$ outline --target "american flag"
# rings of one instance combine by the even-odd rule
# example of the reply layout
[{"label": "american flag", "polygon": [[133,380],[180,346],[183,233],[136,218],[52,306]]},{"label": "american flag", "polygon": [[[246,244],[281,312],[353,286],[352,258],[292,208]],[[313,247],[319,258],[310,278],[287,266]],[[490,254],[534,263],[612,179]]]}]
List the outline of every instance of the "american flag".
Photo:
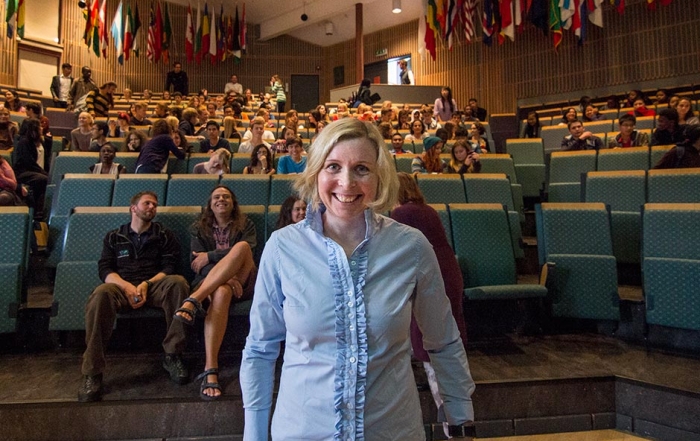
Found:
[{"label": "american flag", "polygon": [[156,38],[157,38],[155,11],[154,13],[153,3],[151,3],[149,14],[149,23],[147,39],[147,43],[146,56],[149,61],[153,62],[155,58],[156,48]]},{"label": "american flag", "polygon": [[464,27],[466,39],[470,42],[475,35],[474,24],[474,20],[473,18],[476,10],[476,6],[477,0],[464,0],[463,6],[464,18]]}]

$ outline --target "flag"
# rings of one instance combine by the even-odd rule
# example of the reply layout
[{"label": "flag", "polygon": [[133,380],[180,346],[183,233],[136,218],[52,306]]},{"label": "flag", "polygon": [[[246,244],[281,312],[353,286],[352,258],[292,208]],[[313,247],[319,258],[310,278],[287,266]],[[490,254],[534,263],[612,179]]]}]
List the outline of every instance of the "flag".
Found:
[{"label": "flag", "polygon": [[625,5],[625,0],[610,0],[610,3],[615,6],[616,9],[619,14],[623,14],[624,13]]},{"label": "flag", "polygon": [[235,17],[233,25],[232,33],[233,45],[233,54],[235,58],[234,62],[235,61],[240,61],[241,57],[240,32],[240,25],[238,12],[238,8],[236,5],[235,13]]},{"label": "flag", "polygon": [[133,44],[132,49],[135,55],[138,57],[140,53],[140,46],[142,31],[141,32],[142,24],[141,20],[138,7],[138,3],[135,3],[134,16],[132,25],[133,39]]},{"label": "flag", "polygon": [[14,38],[14,30],[17,24],[17,11],[19,7],[18,0],[6,0],[6,13],[7,35],[8,38]]},{"label": "flag", "polygon": [[465,30],[465,34],[466,40],[470,42],[475,35],[474,22],[474,17],[476,9],[476,0],[465,0],[463,4],[464,14],[463,20]]},{"label": "flag", "polygon": [[210,60],[212,64],[215,64],[217,55],[217,32],[218,28],[215,13],[215,9],[213,6],[212,10],[212,14],[210,24],[209,44],[209,48]]},{"label": "flag", "polygon": [[426,44],[426,20],[427,4],[423,1],[423,11],[419,18],[418,29],[418,42],[417,49],[422,61],[425,62],[427,49]]},{"label": "flag", "polygon": [[428,3],[426,13],[426,25],[425,40],[426,48],[431,57],[434,62],[436,58],[436,36],[438,35],[438,31],[436,27],[436,5],[434,0],[429,0]]},{"label": "flag", "polygon": [[119,63],[123,65],[124,60],[123,31],[124,33],[123,26],[124,26],[123,19],[123,1],[121,0],[116,11],[113,21],[111,25],[111,32],[115,47],[116,56]]},{"label": "flag", "polygon": [[514,41],[514,28],[513,17],[512,13],[513,7],[512,0],[500,0],[499,10],[501,18],[501,31],[498,36],[499,44],[503,44],[505,37],[507,37]]},{"label": "flag", "polygon": [[91,44],[93,51],[98,58],[100,55],[100,36],[99,32],[100,28],[100,15],[99,0],[94,0],[93,5],[93,9],[90,15],[92,32],[91,33]]},{"label": "flag", "polygon": [[574,4],[575,10],[574,15],[572,18],[572,27],[577,38],[578,45],[582,46],[586,38],[586,22],[585,17],[587,16],[586,3],[587,0],[574,0]]},{"label": "flag", "polygon": [[130,3],[127,7],[127,13],[125,18],[124,31],[124,60],[128,61],[130,52],[133,46],[133,35],[132,31],[133,17]]},{"label": "flag", "polygon": [[448,42],[448,47],[451,51],[453,47],[454,37],[454,32],[458,23],[457,23],[459,16],[458,11],[461,10],[461,4],[463,0],[459,0],[459,7],[456,0],[449,0],[447,8],[447,23],[446,38]]},{"label": "flag", "polygon": [[247,49],[247,26],[245,8],[245,1],[243,4],[241,21],[239,22],[240,44],[241,50],[244,51]]},{"label": "flag", "polygon": [[163,61],[167,66],[170,62],[169,55],[170,46],[172,35],[172,29],[168,7],[167,2],[164,2],[164,15],[163,20],[162,41],[161,45],[162,51],[162,57]]},{"label": "flag", "polygon": [[195,33],[194,28],[193,21],[191,4],[188,3],[188,6],[186,23],[185,46],[186,58],[188,62],[192,62],[194,59],[194,37]]},{"label": "flag", "polygon": [[668,6],[671,2],[673,0],[647,0],[647,5],[649,10],[656,10],[656,4],[660,2],[663,6]]},{"label": "flag", "polygon": [[533,25],[541,30],[546,37],[549,33],[549,25],[548,4],[549,0],[532,0],[528,13],[528,19]]},{"label": "flag", "polygon": [[198,0],[197,9],[197,16],[195,24],[196,29],[194,43],[194,51],[195,57],[198,63],[202,62],[201,61],[202,35],[202,21],[200,4]]},{"label": "flag", "polygon": [[202,18],[202,24],[201,26],[202,30],[201,47],[201,52],[200,57],[204,57],[205,55],[209,53],[210,39],[210,20],[207,3],[205,1],[205,5]]},{"label": "flag", "polygon": [[603,21],[602,6],[603,0],[586,0],[587,4],[588,16],[590,22],[599,27],[603,28]]},{"label": "flag", "polygon": [[98,19],[99,9],[98,0],[94,0],[87,5],[86,24],[83,39],[85,43],[89,50],[93,44],[94,38],[94,34],[96,30],[96,26],[95,25]]},{"label": "flag", "polygon": [[102,2],[99,13],[99,47],[103,57],[106,58],[107,56],[108,38],[108,34],[106,24],[106,0],[102,0]]},{"label": "flag", "polygon": [[441,38],[445,38],[447,27],[447,0],[434,0],[436,5],[436,17],[435,15],[436,23],[437,35]]},{"label": "flag", "polygon": [[428,28],[433,31],[434,36],[432,37],[436,40],[441,33],[440,24],[438,18],[438,5],[436,4],[436,0],[428,0],[427,16],[426,21]]},{"label": "flag", "polygon": [[571,28],[572,24],[572,18],[575,12],[574,0],[559,0],[560,16],[561,23],[563,28],[567,30]]},{"label": "flag", "polygon": [[19,0],[18,4],[17,13],[17,34],[19,38],[24,38],[25,24],[25,20],[26,0]]},{"label": "flag", "polygon": [[233,23],[233,19],[229,13],[227,20],[226,32],[225,47],[226,56],[229,58],[234,56],[234,43],[233,36],[234,32],[233,29],[234,25]]},{"label": "flag", "polygon": [[147,43],[147,57],[150,62],[158,62],[161,56],[162,42],[162,18],[160,4],[156,2],[156,9],[153,8],[153,3],[151,3],[149,15],[149,23]]},{"label": "flag", "polygon": [[224,61],[226,58],[226,19],[224,15],[223,4],[221,4],[219,18],[218,22],[217,47],[216,56],[219,61]]},{"label": "flag", "polygon": [[550,0],[549,21],[549,28],[552,32],[552,34],[554,47],[556,50],[561,43],[562,39],[562,33],[561,10],[558,4],[557,0]]},{"label": "flag", "polygon": [[492,0],[484,0],[483,6],[482,23],[482,30],[484,35],[483,39],[483,43],[489,46],[492,44],[492,36],[494,32],[494,11],[493,4]]},{"label": "flag", "polygon": [[524,14],[524,1],[520,0],[513,0],[513,22],[519,33],[522,32],[522,18]]}]

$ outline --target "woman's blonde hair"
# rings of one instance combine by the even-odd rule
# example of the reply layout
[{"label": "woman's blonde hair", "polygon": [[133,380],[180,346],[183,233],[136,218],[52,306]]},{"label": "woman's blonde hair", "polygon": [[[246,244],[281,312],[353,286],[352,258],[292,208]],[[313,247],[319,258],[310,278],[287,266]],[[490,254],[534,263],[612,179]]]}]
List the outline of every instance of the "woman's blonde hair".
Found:
[{"label": "woman's blonde hair", "polygon": [[376,171],[378,179],[376,199],[367,206],[377,212],[389,211],[395,205],[398,189],[398,181],[393,157],[384,146],[384,140],[374,125],[351,118],[345,118],[327,125],[315,141],[309,148],[306,169],[294,183],[294,188],[302,199],[306,200],[314,209],[318,209],[321,200],[318,191],[318,177],[324,166],[327,157],[336,145],[340,142],[352,140],[367,140],[376,153],[377,165]]},{"label": "woman's blonde hair", "polygon": [[223,173],[226,174],[230,173],[230,164],[231,154],[229,150],[225,148],[216,149],[212,155],[212,158],[217,157],[221,164]]},{"label": "woman's blonde hair", "polygon": [[177,131],[179,126],[179,121],[177,117],[170,115],[164,118],[167,124],[172,128],[173,132]]}]

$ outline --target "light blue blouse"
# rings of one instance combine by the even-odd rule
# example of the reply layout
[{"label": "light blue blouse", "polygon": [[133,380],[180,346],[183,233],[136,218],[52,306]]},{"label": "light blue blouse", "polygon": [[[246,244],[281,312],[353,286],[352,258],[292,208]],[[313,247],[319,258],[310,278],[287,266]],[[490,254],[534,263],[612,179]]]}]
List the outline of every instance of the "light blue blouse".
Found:
[{"label": "light blue blouse", "polygon": [[338,243],[324,236],[321,212],[309,210],[306,220],[274,232],[265,247],[260,266],[250,318],[251,325],[243,356],[240,377],[245,413],[244,441],[268,440],[268,422],[272,401],[275,365],[280,352],[280,342],[286,340],[283,366],[271,431],[273,440],[390,440],[423,441],[425,437],[418,394],[410,361],[411,345],[409,335],[412,310],[424,337],[424,345],[434,365],[448,421],[455,425],[473,420],[472,394],[474,387],[463,346],[451,312],[437,260],[430,244],[419,231],[367,210],[365,216],[367,226],[365,238],[348,259]]}]

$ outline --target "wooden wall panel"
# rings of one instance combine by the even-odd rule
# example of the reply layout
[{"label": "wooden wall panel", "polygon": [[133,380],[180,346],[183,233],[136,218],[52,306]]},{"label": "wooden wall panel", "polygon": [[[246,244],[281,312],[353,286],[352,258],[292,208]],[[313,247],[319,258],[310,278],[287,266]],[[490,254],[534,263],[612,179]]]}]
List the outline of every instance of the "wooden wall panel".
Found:
[{"label": "wooden wall panel", "polygon": [[[417,84],[450,85],[460,108],[472,96],[493,113],[514,111],[517,100],[563,94],[574,97],[580,90],[607,88],[617,91],[624,90],[637,83],[659,80],[663,84],[672,83],[674,77],[697,75],[700,71],[700,40],[695,36],[700,25],[700,3],[696,0],[675,0],[667,7],[659,6],[656,12],[647,11],[645,0],[628,0],[624,15],[620,16],[608,2],[604,2],[604,29],[589,25],[587,41],[583,47],[578,46],[573,32],[565,31],[563,42],[557,51],[553,50],[551,39],[543,37],[540,31],[528,24],[523,33],[517,33],[515,42],[508,41],[500,47],[495,41],[492,47],[486,47],[481,41],[481,29],[477,29],[478,40],[470,44],[460,40],[450,52],[446,47],[438,46],[436,61],[421,61],[417,49],[417,21],[387,29],[365,36],[365,64],[376,61],[375,50],[387,47],[387,59],[411,53],[413,61],[413,69]],[[354,70],[354,58],[342,55],[351,53],[353,42],[345,42],[323,50],[327,83],[332,85],[332,71],[334,66],[345,65],[346,85],[359,82],[347,74]],[[329,89],[323,90],[322,96],[329,97]]]}]

